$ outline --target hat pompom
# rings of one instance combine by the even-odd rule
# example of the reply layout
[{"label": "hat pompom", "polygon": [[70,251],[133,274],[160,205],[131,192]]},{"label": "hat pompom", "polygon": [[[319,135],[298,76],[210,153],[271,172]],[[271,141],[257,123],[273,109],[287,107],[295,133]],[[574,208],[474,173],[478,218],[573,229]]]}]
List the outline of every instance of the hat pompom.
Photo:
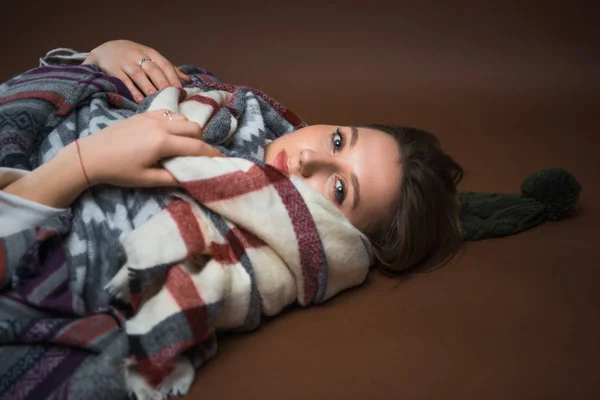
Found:
[{"label": "hat pompom", "polygon": [[548,219],[556,221],[566,218],[570,213],[578,200],[581,189],[581,185],[571,173],[561,168],[545,168],[530,175],[524,180],[521,186],[521,192],[526,196],[532,198],[541,203],[546,207],[547,215]]}]

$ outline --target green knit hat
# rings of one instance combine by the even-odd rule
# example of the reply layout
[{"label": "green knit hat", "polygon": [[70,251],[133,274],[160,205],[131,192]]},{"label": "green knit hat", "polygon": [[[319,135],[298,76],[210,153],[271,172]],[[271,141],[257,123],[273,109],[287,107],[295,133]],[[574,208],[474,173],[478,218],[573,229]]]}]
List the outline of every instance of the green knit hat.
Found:
[{"label": "green knit hat", "polygon": [[460,194],[462,227],[465,240],[475,240],[512,235],[529,229],[547,220],[557,221],[565,218],[570,215],[579,197],[581,186],[572,174],[561,168],[546,168],[530,175],[524,180],[521,186],[521,194],[511,194],[464,192]]}]

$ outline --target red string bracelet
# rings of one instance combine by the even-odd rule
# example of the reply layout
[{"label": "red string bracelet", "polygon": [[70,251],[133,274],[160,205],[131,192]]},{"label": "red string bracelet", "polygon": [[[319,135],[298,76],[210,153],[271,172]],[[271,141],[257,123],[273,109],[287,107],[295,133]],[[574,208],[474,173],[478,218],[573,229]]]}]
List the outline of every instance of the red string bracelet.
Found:
[{"label": "red string bracelet", "polygon": [[77,149],[79,159],[82,171],[88,185],[88,187],[91,187],[92,185],[87,174],[84,166],[83,161],[81,154],[80,147],[77,139],[76,138],[75,142]]}]

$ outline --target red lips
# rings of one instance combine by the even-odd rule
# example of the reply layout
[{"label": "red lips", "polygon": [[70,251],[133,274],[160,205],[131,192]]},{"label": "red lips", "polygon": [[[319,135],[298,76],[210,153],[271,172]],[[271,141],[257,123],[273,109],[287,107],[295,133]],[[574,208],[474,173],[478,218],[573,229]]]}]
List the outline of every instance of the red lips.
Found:
[{"label": "red lips", "polygon": [[285,150],[281,150],[274,159],[273,166],[286,174],[289,174],[288,158],[287,154]]}]

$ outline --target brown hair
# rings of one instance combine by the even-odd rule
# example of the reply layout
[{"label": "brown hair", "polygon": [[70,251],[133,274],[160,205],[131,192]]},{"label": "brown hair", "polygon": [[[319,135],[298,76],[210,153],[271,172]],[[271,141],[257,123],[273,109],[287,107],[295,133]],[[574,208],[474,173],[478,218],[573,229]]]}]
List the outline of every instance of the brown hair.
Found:
[{"label": "brown hair", "polygon": [[383,272],[394,273],[443,265],[454,257],[462,245],[463,237],[460,226],[460,208],[456,187],[464,175],[463,168],[441,149],[439,141],[434,135],[426,131],[414,128],[391,125],[371,124],[363,127],[382,131],[394,137],[398,143],[401,155],[400,160],[402,179],[398,194],[398,200],[392,214],[384,223],[373,224],[365,233],[373,246],[373,250]]}]

